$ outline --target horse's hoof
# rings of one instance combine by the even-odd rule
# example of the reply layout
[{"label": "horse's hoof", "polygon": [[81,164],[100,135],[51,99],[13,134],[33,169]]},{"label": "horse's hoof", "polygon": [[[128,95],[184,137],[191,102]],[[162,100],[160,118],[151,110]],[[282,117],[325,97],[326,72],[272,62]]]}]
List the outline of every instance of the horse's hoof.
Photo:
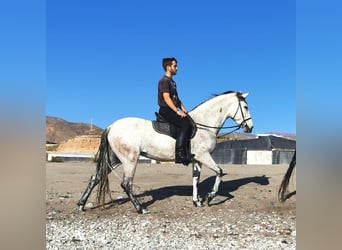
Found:
[{"label": "horse's hoof", "polygon": [[146,214],[151,213],[145,208],[140,206],[140,207],[137,208],[138,213],[141,214]]},{"label": "horse's hoof", "polygon": [[141,209],[140,213],[143,214],[148,214],[151,212],[149,210],[142,208],[144,209]]},{"label": "horse's hoof", "polygon": [[198,201],[193,201],[193,205],[196,207],[203,207],[204,206],[202,202]]},{"label": "horse's hoof", "polygon": [[84,206],[82,205],[80,205],[78,209],[79,212],[85,212]]},{"label": "horse's hoof", "polygon": [[207,199],[207,205],[210,206],[210,202],[214,199],[215,196],[207,195],[206,199],[207,197],[206,201]]}]

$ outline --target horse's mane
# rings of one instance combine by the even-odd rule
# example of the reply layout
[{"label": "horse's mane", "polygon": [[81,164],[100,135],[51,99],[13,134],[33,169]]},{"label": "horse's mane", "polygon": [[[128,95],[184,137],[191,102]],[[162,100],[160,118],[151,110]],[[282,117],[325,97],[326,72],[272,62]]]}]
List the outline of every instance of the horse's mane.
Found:
[{"label": "horse's mane", "polygon": [[200,106],[206,102],[218,96],[219,96],[232,93],[236,93],[239,98],[243,97],[241,95],[241,93],[234,91],[228,90],[230,91],[226,91],[219,94],[212,94],[212,97],[211,97],[204,101],[199,104],[192,109],[193,110]]},{"label": "horse's mane", "polygon": [[234,91],[228,90],[230,91],[226,91],[222,93],[218,94],[213,94],[213,97],[220,96],[221,95],[233,93],[237,93],[238,92]]}]

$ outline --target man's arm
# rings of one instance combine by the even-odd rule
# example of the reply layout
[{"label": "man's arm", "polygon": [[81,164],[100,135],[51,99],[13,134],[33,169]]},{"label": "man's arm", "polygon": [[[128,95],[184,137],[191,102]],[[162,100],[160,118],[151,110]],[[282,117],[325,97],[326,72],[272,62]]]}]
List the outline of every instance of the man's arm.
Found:
[{"label": "man's arm", "polygon": [[182,102],[181,104],[181,108],[184,113],[187,113],[187,111]]},{"label": "man's arm", "polygon": [[173,102],[170,96],[170,93],[166,92],[164,92],[163,95],[163,97],[167,105],[175,112],[180,116],[183,117],[187,116],[186,115],[186,110],[183,105],[184,104],[181,104],[181,108],[183,112],[178,111],[178,109]]}]

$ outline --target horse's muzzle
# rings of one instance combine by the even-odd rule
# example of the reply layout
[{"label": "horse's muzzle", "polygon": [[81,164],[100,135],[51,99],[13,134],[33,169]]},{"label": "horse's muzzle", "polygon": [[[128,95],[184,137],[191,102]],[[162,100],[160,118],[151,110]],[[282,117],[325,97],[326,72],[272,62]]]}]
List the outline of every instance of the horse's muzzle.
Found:
[{"label": "horse's muzzle", "polygon": [[253,126],[249,127],[250,126],[246,125],[243,127],[244,132],[247,133],[251,133],[253,129]]}]

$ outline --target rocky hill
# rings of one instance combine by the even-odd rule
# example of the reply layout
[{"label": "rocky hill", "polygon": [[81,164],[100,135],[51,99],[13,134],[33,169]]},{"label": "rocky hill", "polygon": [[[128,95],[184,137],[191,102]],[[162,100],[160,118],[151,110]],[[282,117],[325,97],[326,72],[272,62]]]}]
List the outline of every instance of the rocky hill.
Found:
[{"label": "rocky hill", "polygon": [[59,118],[46,116],[46,151],[54,153],[65,153],[88,154],[96,154],[99,147],[101,136],[103,129],[93,125],[83,123],[79,123],[69,122]]},{"label": "rocky hill", "polygon": [[96,126],[84,123],[69,122],[60,118],[53,117],[47,116],[46,119],[46,143],[58,144],[69,139],[75,138],[76,136],[87,135],[101,135],[103,130]]},{"label": "rocky hill", "polygon": [[58,153],[77,154],[87,154],[94,155],[97,153],[100,143],[101,139],[101,135],[80,135],[62,142],[59,144],[53,146],[47,147],[47,151],[53,153]]}]

